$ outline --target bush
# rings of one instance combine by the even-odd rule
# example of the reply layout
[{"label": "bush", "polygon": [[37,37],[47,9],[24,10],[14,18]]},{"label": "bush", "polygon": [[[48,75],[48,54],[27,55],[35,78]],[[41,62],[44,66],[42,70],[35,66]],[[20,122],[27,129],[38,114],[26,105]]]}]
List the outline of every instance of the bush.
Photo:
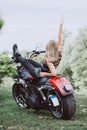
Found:
[{"label": "bush", "polygon": [[0,54],[0,83],[1,83],[3,78],[6,76],[8,76],[13,77],[15,74],[15,70],[13,65],[9,64],[10,59],[7,54],[8,53],[4,52]]}]

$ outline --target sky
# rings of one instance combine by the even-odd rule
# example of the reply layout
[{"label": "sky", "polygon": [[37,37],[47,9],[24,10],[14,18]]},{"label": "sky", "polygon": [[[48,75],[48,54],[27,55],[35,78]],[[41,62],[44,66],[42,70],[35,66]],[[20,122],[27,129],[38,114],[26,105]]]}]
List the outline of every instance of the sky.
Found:
[{"label": "sky", "polygon": [[60,19],[63,15],[64,19],[64,22],[63,29],[65,29],[68,31],[72,32],[72,36],[76,36],[78,32],[78,29],[83,27],[86,26],[87,26],[87,0],[0,0],[0,17],[3,18],[4,22],[4,25],[0,33],[0,52],[6,50],[12,51],[12,47],[14,43],[17,43],[19,48],[19,50],[25,50],[29,51],[35,49],[35,47],[39,45],[40,43],[40,46],[45,46],[46,42],[53,39],[56,40],[57,38],[57,34],[60,21]]}]

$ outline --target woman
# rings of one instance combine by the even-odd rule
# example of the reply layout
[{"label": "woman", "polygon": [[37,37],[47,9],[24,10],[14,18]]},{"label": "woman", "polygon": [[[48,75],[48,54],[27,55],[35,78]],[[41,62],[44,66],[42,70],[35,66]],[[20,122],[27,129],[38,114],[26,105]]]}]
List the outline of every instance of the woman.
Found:
[{"label": "woman", "polygon": [[44,66],[47,66],[49,68],[50,72],[49,73],[47,72],[40,72],[40,76],[42,77],[49,76],[56,76],[56,72],[55,67],[56,66],[58,65],[61,58],[62,51],[61,44],[61,37],[63,24],[64,20],[62,18],[60,24],[59,28],[58,37],[57,41],[51,40],[47,43],[46,48],[46,53],[44,59]]},{"label": "woman", "polygon": [[46,52],[43,62],[44,66],[48,67],[48,68],[50,72],[42,72],[43,69],[42,68],[40,64],[32,60],[28,60],[24,58],[20,57],[22,56],[18,54],[18,57],[16,53],[16,61],[22,64],[30,73],[34,78],[49,76],[56,76],[56,73],[55,66],[57,66],[61,58],[62,51],[61,46],[61,37],[63,22],[64,21],[62,18],[59,28],[58,37],[57,42],[56,42],[52,40],[49,41],[46,46]]}]

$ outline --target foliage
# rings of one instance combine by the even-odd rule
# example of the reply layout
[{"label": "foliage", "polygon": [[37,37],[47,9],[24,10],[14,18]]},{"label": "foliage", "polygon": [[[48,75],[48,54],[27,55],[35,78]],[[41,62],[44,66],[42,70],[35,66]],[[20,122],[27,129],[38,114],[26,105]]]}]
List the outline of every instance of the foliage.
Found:
[{"label": "foliage", "polygon": [[71,33],[66,31],[66,29],[63,33],[62,38],[63,49],[61,50],[63,50],[62,57],[61,61],[58,68],[59,68],[58,71],[58,73],[62,73],[63,75],[69,79],[69,81],[73,83],[72,81],[73,81],[72,77],[72,73],[73,73],[71,69],[70,63],[70,59],[73,46],[72,47],[71,38]]},{"label": "foliage", "polygon": [[5,76],[10,76],[10,77],[14,76],[15,72],[14,68],[10,63],[9,65],[10,58],[8,57],[8,53],[6,52],[4,52],[0,54],[0,82],[1,84],[2,80]]},{"label": "foliage", "polygon": [[68,42],[70,41],[68,40],[71,40],[72,33],[66,30],[63,30],[62,35],[62,39],[61,37],[62,41],[62,47],[64,47],[64,45]]},{"label": "foliage", "polygon": [[79,32],[78,36],[73,40],[70,38],[71,39],[67,41],[67,39],[64,40],[68,42],[66,42],[64,43],[63,50],[63,54],[61,62],[59,68],[60,66],[60,71],[59,69],[60,73],[61,73],[68,77],[71,82],[76,89],[80,88],[81,87],[86,87],[87,85],[87,28],[83,29],[82,28]]},{"label": "foliage", "polygon": [[72,78],[73,78],[75,86],[78,87],[87,87],[87,28],[81,30],[80,31],[76,39],[75,40],[75,46],[73,50],[72,51],[71,56],[72,54],[71,59],[71,69],[73,72]]},{"label": "foliage", "polygon": [[4,23],[3,19],[0,18],[0,31]]}]

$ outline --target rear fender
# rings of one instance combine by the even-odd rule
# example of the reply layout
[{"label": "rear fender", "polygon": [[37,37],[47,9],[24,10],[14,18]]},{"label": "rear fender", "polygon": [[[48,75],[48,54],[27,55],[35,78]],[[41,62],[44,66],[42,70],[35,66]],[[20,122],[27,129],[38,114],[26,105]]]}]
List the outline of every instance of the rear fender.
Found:
[{"label": "rear fender", "polygon": [[74,90],[72,86],[68,80],[64,77],[60,77],[56,76],[51,78],[48,80],[48,81],[57,92],[58,94],[62,96],[66,96],[74,93]]}]

